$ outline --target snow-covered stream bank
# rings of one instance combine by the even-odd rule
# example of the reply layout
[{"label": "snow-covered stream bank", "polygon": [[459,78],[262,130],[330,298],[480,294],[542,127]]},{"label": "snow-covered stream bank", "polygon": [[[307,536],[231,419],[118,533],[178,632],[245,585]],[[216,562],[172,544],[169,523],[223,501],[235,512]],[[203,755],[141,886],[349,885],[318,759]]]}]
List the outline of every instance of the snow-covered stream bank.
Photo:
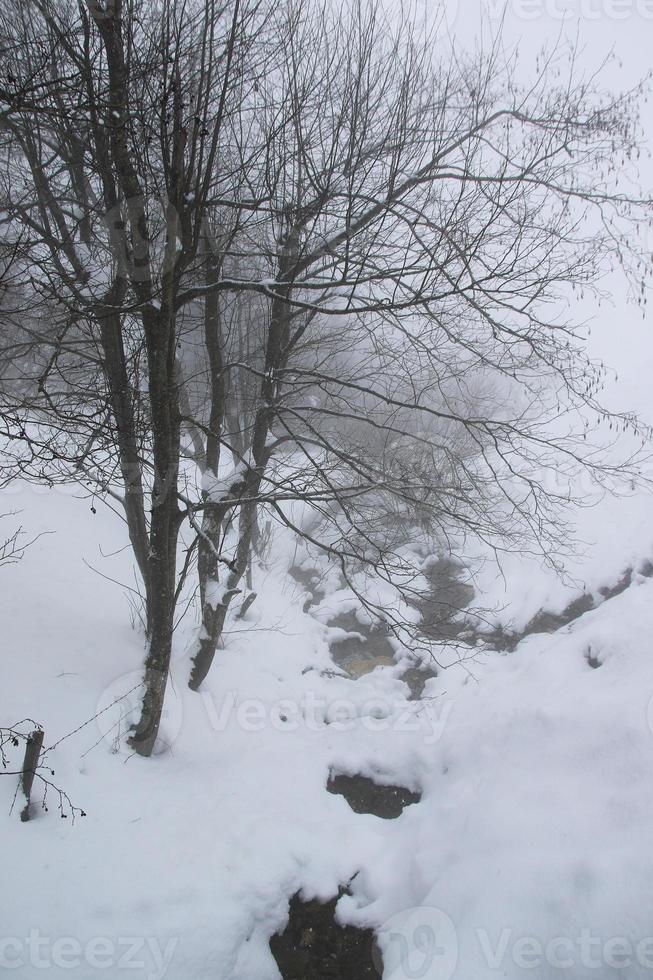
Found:
[{"label": "snow-covered stream bank", "polygon": [[[182,621],[159,754],[149,761],[125,753],[116,734],[126,726],[125,701],[60,744],[51,755],[56,781],[89,816],[62,821],[55,806],[27,825],[9,813],[16,781],[4,778],[2,964],[17,977],[51,976],[166,977],[176,980],[274,980],[280,975],[269,947],[270,936],[285,929],[291,895],[330,900],[351,881],[336,910],[339,921],[375,931],[384,959],[384,980],[421,976],[431,980],[540,977],[648,978],[653,970],[652,809],[653,581],[637,574],[626,589],[553,635],[532,634],[511,653],[489,652],[429,678],[418,702],[400,676],[405,665],[381,666],[354,680],[333,667],[329,627],[303,608],[307,593],[288,575],[294,543],[281,539],[275,566],[258,572],[258,598],[243,621],[235,621],[202,694],[186,689],[192,619]],[[1,714],[7,722],[36,717],[51,745],[137,683],[143,653],[141,636],[131,628],[123,591],[87,567],[130,583],[129,554],[119,552],[122,530],[109,513],[65,494],[24,490],[6,498],[30,536],[46,530],[19,565],[2,572],[3,647],[13,669],[4,673]],[[631,498],[606,504],[582,584],[561,587],[546,573],[505,568],[508,590],[497,604],[497,620],[520,629],[542,605],[558,613],[580,592],[616,582],[626,566],[638,567],[650,556],[649,501]],[[422,794],[394,820],[354,811],[343,797],[326,791],[333,772],[364,775]],[[607,540],[607,518],[619,514],[619,547]],[[488,570],[478,589],[494,581]]]}]

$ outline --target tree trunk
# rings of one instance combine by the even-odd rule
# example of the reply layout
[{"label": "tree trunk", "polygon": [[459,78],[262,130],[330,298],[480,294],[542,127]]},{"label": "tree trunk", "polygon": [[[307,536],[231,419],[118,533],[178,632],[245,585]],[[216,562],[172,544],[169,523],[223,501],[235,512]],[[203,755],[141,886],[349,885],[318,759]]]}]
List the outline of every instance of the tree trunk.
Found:
[{"label": "tree trunk", "polygon": [[239,585],[247,567],[250,552],[252,532],[255,523],[256,503],[249,503],[242,506],[239,521],[239,537],[236,557],[232,568],[224,584],[224,591],[221,602],[212,608],[207,600],[203,605],[203,627],[197,652],[194,658],[189,683],[191,690],[198,690],[210,669],[220,640],[231,601],[239,592]]},{"label": "tree trunk", "polygon": [[141,755],[149,756],[152,752],[158,734],[171,658],[174,622],[177,540],[180,521],[176,502],[177,476],[175,461],[171,460],[175,475],[169,474],[167,481],[156,479],[154,494],[158,499],[153,503],[151,522],[149,567],[150,595],[150,628],[148,654],[145,665],[144,690],[140,716],[130,738],[130,744]]},{"label": "tree trunk", "polygon": [[130,740],[132,747],[142,755],[150,755],[154,747],[160,722],[171,657],[174,620],[177,546],[181,515],[177,501],[181,427],[175,367],[175,316],[164,308],[158,318],[151,315],[144,317],[148,359],[149,393],[151,409],[154,477],[148,559],[149,569],[151,620],[148,655],[145,666],[144,691],[141,714]]},{"label": "tree trunk", "polygon": [[[267,343],[263,378],[261,382],[260,401],[252,429],[251,452],[253,463],[248,469],[240,496],[246,501],[240,505],[239,532],[236,557],[225,584],[222,601],[214,607],[203,601],[203,626],[189,681],[189,688],[197,691],[211,667],[232,599],[239,591],[239,584],[247,569],[253,540],[258,537],[257,508],[256,501],[269,458],[267,440],[274,415],[274,407],[279,388],[275,373],[283,361],[289,321],[288,288],[283,295],[277,296],[272,303],[271,320]],[[283,279],[296,251],[296,235],[290,235],[281,257],[279,277]],[[219,542],[217,538],[212,542],[216,558],[216,579]]]},{"label": "tree trunk", "polygon": [[130,388],[123,343],[120,312],[107,309],[99,314],[105,371],[116,433],[121,473],[125,492],[124,507],[130,540],[145,589],[147,630],[149,635],[152,625],[149,574],[149,544],[138,441],[135,427],[132,394]]},{"label": "tree trunk", "polygon": [[174,574],[170,576],[170,569],[165,561],[153,561],[151,567],[152,590],[151,595],[151,628],[148,643],[148,654],[145,666],[144,679],[144,690],[139,719],[129,739],[130,744],[140,755],[151,756],[158,735],[165,695],[171,657],[174,619]]}]

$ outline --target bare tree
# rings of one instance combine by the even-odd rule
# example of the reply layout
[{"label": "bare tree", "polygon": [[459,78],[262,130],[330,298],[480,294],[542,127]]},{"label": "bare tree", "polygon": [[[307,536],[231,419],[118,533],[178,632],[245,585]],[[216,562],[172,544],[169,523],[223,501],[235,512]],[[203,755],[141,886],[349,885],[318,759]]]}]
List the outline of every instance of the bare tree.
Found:
[{"label": "bare tree", "polygon": [[35,380],[36,398],[19,401],[8,414],[7,438],[18,443],[21,469],[50,478],[49,463],[84,476],[113,497],[112,477],[117,470],[123,485],[122,504],[146,593],[148,642],[142,715],[131,738],[136,751],[149,755],[156,738],[168,673],[177,587],[175,579],[179,528],[185,515],[177,499],[182,426],[177,358],[182,286],[201,248],[204,210],[213,190],[213,178],[231,87],[240,83],[246,22],[238,0],[226,11],[209,2],[184,7],[168,1],[155,10],[143,3],[79,4],[36,0],[28,5],[10,3],[2,12],[2,42],[9,69],[9,88],[1,93],[9,108],[3,119],[7,164],[4,193],[14,228],[29,231],[21,251],[31,297],[44,296],[48,308],[61,307],[55,338],[36,336],[41,350],[51,348],[44,369]]},{"label": "bare tree", "polygon": [[[416,573],[401,548],[414,527],[440,541],[467,533],[502,547],[520,547],[528,534],[545,540],[555,508],[569,491],[552,489],[546,475],[585,466],[600,477],[611,470],[588,446],[585,420],[605,416],[597,397],[604,370],[586,358],[578,326],[563,302],[571,290],[593,290],[612,257],[628,271],[643,268],[637,230],[650,218],[650,200],[620,188],[613,163],[620,153],[627,171],[639,151],[637,91],[614,97],[579,71],[573,50],[543,54],[530,85],[521,88],[499,38],[486,51],[469,58],[443,49],[411,24],[389,25],[379,5],[354,2],[338,11],[309,0],[273,4],[231,0],[218,10],[212,0],[88,3],[9,0],[0,14],[0,46],[9,70],[0,90],[3,167],[0,191],[7,238],[17,250],[22,277],[16,292],[30,310],[6,349],[21,368],[5,395],[2,415],[17,467],[37,479],[80,478],[123,509],[146,597],[148,642],[143,710],[131,742],[148,755],[156,738],[169,667],[175,604],[179,595],[179,531],[187,519],[195,539],[180,569],[182,582],[196,551],[203,621],[189,685],[199,688],[211,664],[232,601],[246,573],[260,513],[283,523],[334,560],[368,607],[380,612],[353,580],[357,568],[368,568],[410,592]],[[316,517],[310,528],[295,521],[291,505],[300,500]],[[389,623],[399,637],[412,639],[410,624],[396,617]],[[20,351],[36,352],[37,370],[20,365]],[[638,430],[637,420],[621,415],[611,422]],[[550,426],[563,419],[568,433],[561,439]]]},{"label": "bare tree", "polygon": [[[543,543],[554,534],[556,505],[569,500],[569,476],[582,465],[600,479],[611,470],[587,442],[587,425],[606,417],[597,397],[605,368],[587,360],[580,328],[563,302],[570,291],[594,290],[612,258],[641,279],[651,272],[637,233],[650,219],[650,200],[619,190],[614,157],[622,153],[625,167],[640,153],[635,92],[617,96],[601,93],[596,76],[583,77],[570,50],[543,54],[531,83],[522,89],[515,81],[514,54],[505,58],[500,40],[477,59],[458,56],[434,64],[431,40],[386,23],[378,6],[356,5],[338,13],[302,2],[288,4],[275,17],[279,55],[255,101],[260,108],[243,144],[234,136],[248,175],[249,199],[222,203],[237,225],[243,210],[258,215],[255,234],[246,227],[221,254],[222,277],[213,283],[214,290],[257,289],[268,301],[264,364],[245,367],[259,379],[250,455],[236,460],[231,479],[217,479],[204,502],[219,518],[210,534],[215,546],[226,514],[241,514],[235,563],[208,614],[190,682],[196,688],[206,674],[250,546],[253,506],[263,507],[340,563],[346,579],[351,566],[366,564],[389,579],[411,580],[405,561],[378,531],[379,517],[396,507],[419,517],[442,541],[462,530],[502,547],[520,547],[528,535]],[[303,499],[322,516],[322,533],[312,537],[291,519],[287,503]],[[227,275],[231,256],[256,271],[257,283]],[[630,415],[612,422],[642,432]],[[393,627],[405,640],[409,625],[395,620]],[[196,299],[208,293],[200,284],[188,292]]]}]

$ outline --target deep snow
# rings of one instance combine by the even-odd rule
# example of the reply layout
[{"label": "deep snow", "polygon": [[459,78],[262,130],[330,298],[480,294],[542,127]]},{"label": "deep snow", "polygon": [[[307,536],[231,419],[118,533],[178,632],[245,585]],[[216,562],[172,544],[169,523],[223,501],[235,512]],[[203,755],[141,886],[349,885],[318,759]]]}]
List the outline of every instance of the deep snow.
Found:
[{"label": "deep snow", "polygon": [[[352,877],[351,894],[339,903],[341,919],[379,929],[387,980],[514,977],[645,977],[653,971],[653,860],[651,848],[653,717],[653,581],[637,576],[630,588],[553,636],[531,636],[511,654],[482,654],[428,682],[423,703],[408,702],[399,667],[378,669],[357,680],[332,675],[325,617],[302,612],[306,594],[285,572],[296,558],[294,540],[280,536],[274,565],[257,571],[258,598],[244,621],[235,621],[201,694],[186,689],[193,621],[189,615],[180,626],[159,754],[146,761],[123,749],[130,699],[114,705],[52,752],[54,779],[89,816],[61,820],[54,805],[27,825],[9,813],[16,779],[0,780],[3,827],[2,963],[15,977],[123,975],[180,980],[272,980],[279,975],[268,948],[269,935],[284,925],[288,899],[297,890],[326,899]],[[42,722],[50,745],[138,684],[143,647],[122,589],[88,567],[128,584],[133,580],[121,524],[108,510],[64,492],[21,487],[4,498],[30,536],[46,530],[17,566],[0,569],[5,660],[0,713],[3,725],[28,716]],[[647,497],[632,495],[588,510],[584,536],[592,542],[573,574],[591,589],[617,580],[623,569],[653,556]],[[497,620],[518,624],[541,604],[564,605],[575,586],[559,586],[550,569],[515,560],[503,581],[489,563],[479,575],[495,588]],[[423,799],[392,822],[356,813],[324,787],[330,771],[368,774],[423,790]]]}]

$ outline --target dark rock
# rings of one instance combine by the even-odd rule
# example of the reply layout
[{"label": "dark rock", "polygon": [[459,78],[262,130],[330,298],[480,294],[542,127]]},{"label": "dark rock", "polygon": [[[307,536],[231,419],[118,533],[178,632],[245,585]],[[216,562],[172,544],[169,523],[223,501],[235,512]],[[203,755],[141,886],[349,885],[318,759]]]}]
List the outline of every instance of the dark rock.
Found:
[{"label": "dark rock", "polygon": [[591,645],[589,645],[585,653],[585,658],[589,666],[593,669],[597,669],[602,665],[602,661],[594,655]]},{"label": "dark rock", "polygon": [[284,980],[366,980],[379,980],[380,973],[374,964],[380,962],[373,931],[339,924],[335,921],[335,907],[344,890],[330,901],[323,904],[317,900],[303,901],[298,893],[290,901],[288,922],[283,932],[272,936],[270,940],[270,949]]},{"label": "dark rock", "polygon": [[386,819],[395,819],[400,816],[406,806],[420,802],[421,794],[412,791],[405,787],[378,783],[363,775],[332,774],[327,783],[327,791],[345,798],[354,812],[370,814]]},{"label": "dark rock", "polygon": [[401,674],[399,679],[406,683],[410,691],[409,700],[420,700],[422,696],[426,682],[430,679],[437,676],[437,670],[429,665],[420,665],[410,666]]}]

